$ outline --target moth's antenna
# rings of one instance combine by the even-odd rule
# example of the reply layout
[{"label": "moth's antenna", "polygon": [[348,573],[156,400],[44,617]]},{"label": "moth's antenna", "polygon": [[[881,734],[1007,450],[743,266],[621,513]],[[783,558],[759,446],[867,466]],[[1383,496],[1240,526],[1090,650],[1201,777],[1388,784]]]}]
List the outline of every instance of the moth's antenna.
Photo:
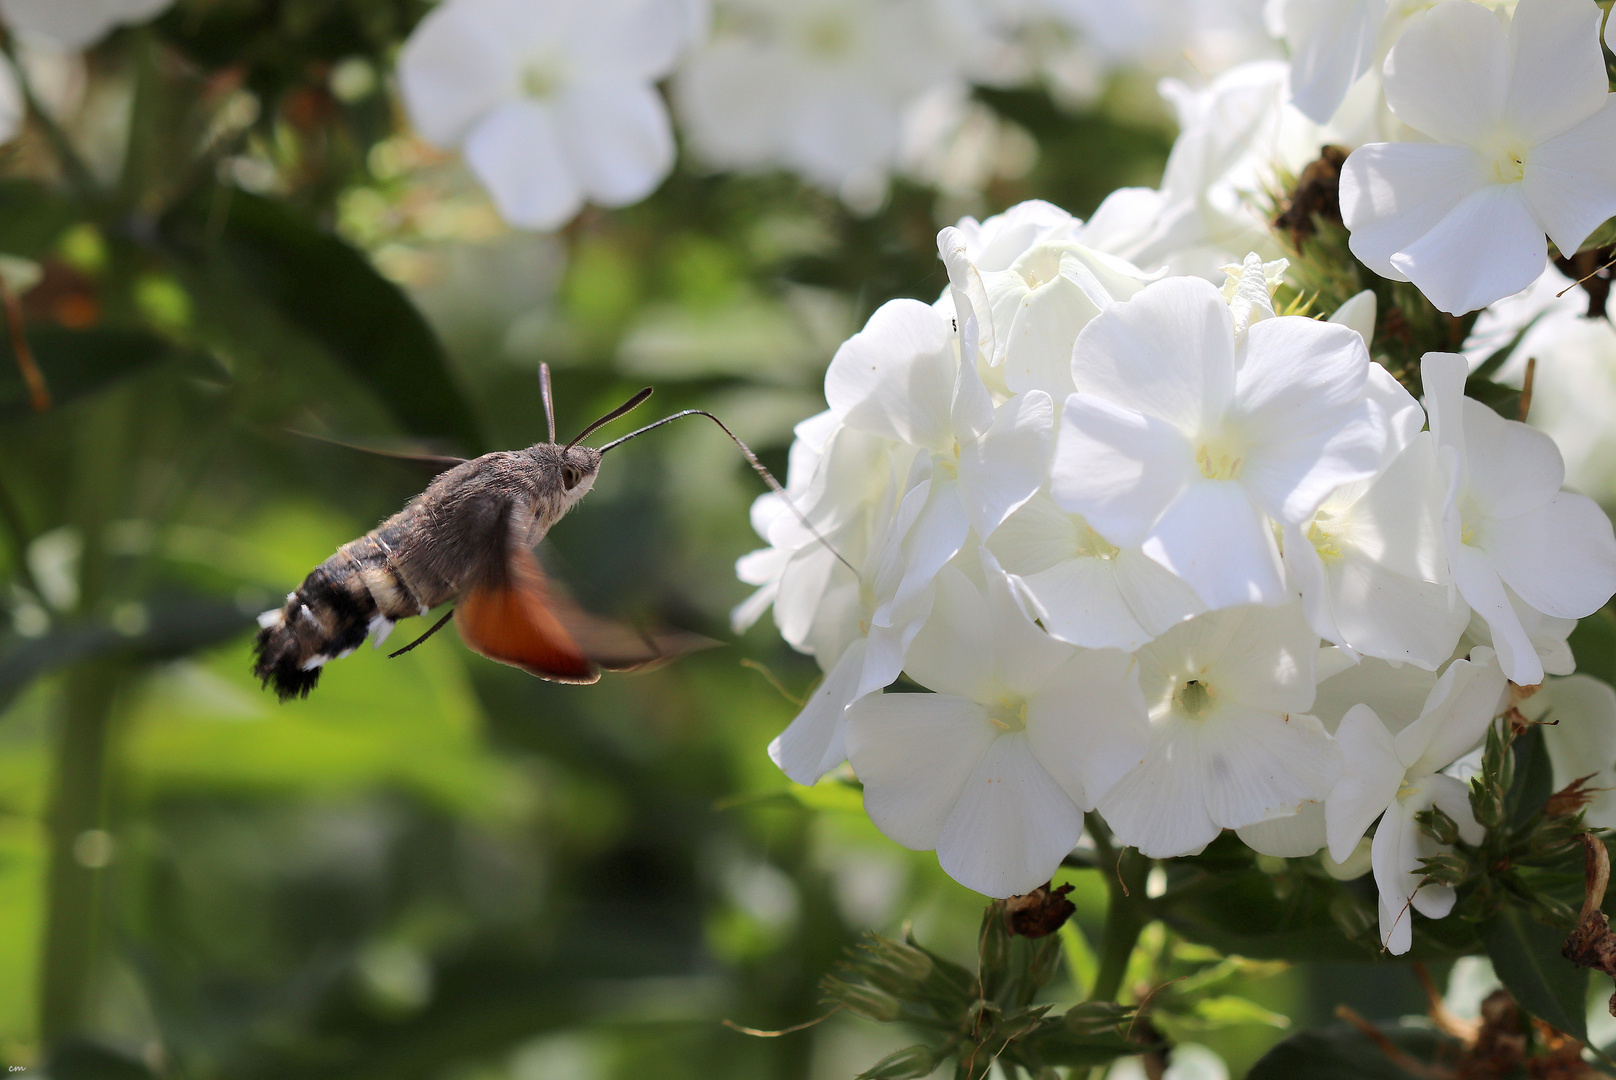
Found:
[{"label": "moth's antenna", "polygon": [[598,449],[602,454],[640,435],[678,419],[690,416],[703,416],[713,421],[739,448],[754,471],[758,473],[772,490],[779,495],[801,524],[845,566],[857,577],[860,572],[826,540],[792,501],[783,487],[743,441],[712,413],[698,409],[688,409],[661,419],[609,442]]},{"label": "moth's antenna", "polygon": [[631,411],[650,397],[653,391],[652,387],[646,387],[635,394],[622,405],[604,415],[589,425],[567,444],[566,449],[570,449],[578,444],[585,438],[603,426],[617,419]]},{"label": "moth's antenna", "polygon": [[556,430],[550,369],[547,363],[541,362],[539,366],[539,379],[542,399],[546,416],[548,431],[548,441],[553,445],[556,441]]}]

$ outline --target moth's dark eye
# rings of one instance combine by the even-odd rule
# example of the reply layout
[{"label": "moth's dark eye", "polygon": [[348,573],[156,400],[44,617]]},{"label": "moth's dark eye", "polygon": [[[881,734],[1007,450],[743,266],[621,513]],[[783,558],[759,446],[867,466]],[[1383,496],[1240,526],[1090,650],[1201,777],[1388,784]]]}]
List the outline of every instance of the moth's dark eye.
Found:
[{"label": "moth's dark eye", "polygon": [[582,478],[580,471],[576,468],[570,465],[565,465],[562,470],[562,477],[564,488],[569,491],[576,487]]}]

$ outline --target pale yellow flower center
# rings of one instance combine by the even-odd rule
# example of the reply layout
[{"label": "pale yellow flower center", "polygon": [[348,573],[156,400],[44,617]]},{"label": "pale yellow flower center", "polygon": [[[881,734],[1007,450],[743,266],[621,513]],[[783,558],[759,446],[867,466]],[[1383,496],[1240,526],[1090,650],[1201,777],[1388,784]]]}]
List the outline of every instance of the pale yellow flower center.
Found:
[{"label": "pale yellow flower center", "polygon": [[999,700],[990,710],[988,720],[993,726],[1007,733],[1025,731],[1027,718],[1027,702],[1018,696],[1008,695]]},{"label": "pale yellow flower center", "polygon": [[1175,704],[1180,712],[1188,718],[1200,720],[1211,710],[1216,695],[1210,686],[1198,679],[1190,679],[1183,683],[1174,697]]},{"label": "pale yellow flower center", "polygon": [[1231,447],[1213,442],[1208,442],[1200,447],[1196,455],[1196,460],[1203,476],[1212,480],[1233,480],[1238,478],[1244,459]]}]

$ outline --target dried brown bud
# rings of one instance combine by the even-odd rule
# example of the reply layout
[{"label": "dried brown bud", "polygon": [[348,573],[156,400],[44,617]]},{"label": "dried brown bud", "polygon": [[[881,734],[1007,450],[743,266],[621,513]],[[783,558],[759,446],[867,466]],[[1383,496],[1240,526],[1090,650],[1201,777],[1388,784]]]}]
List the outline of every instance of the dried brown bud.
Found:
[{"label": "dried brown bud", "polygon": [[1056,932],[1075,911],[1075,905],[1065,898],[1075,887],[1069,883],[1052,889],[1050,882],[1028,893],[1009,897],[1005,902],[1005,911],[1010,934],[1031,938],[1040,938]]}]

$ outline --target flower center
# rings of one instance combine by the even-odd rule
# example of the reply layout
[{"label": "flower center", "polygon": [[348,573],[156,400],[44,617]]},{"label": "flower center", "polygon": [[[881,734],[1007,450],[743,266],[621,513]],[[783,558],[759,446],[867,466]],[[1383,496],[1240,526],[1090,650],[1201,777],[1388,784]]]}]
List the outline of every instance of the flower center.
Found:
[{"label": "flower center", "polygon": [[1326,560],[1331,560],[1340,558],[1342,554],[1335,535],[1325,530],[1321,524],[1322,514],[1310,524],[1306,538],[1312,543],[1321,559]]},{"label": "flower center", "polygon": [[847,19],[839,14],[828,14],[809,23],[805,29],[804,39],[808,52],[823,59],[832,60],[842,57],[851,51],[854,40],[852,28]]},{"label": "flower center", "polygon": [[1197,720],[1203,719],[1212,707],[1215,695],[1210,687],[1198,679],[1190,679],[1183,683],[1175,695],[1174,700],[1180,712],[1189,718]]},{"label": "flower center", "polygon": [[1004,696],[990,710],[988,718],[990,724],[1006,733],[1025,731],[1027,718],[1027,702],[1018,696]]},{"label": "flower center", "polygon": [[552,58],[541,58],[529,62],[522,70],[520,82],[523,95],[536,101],[545,101],[555,97],[561,89],[564,81],[564,73],[560,63]]},{"label": "flower center", "polygon": [[1037,249],[1018,259],[1013,268],[1022,279],[1029,290],[1034,290],[1054,280],[1061,274],[1061,257],[1058,250],[1047,247]]},{"label": "flower center", "polygon": [[1243,461],[1237,451],[1227,445],[1214,442],[1208,442],[1200,447],[1196,455],[1196,460],[1202,474],[1206,478],[1212,480],[1233,480],[1238,478]]},{"label": "flower center", "polygon": [[1115,558],[1119,552],[1118,548],[1112,545],[1096,532],[1082,518],[1073,521],[1073,551],[1076,558],[1096,558],[1108,560]]},{"label": "flower center", "polygon": [[1524,174],[1525,152],[1519,148],[1511,147],[1499,151],[1495,154],[1492,165],[1493,173],[1496,182],[1506,184],[1522,182]]}]

